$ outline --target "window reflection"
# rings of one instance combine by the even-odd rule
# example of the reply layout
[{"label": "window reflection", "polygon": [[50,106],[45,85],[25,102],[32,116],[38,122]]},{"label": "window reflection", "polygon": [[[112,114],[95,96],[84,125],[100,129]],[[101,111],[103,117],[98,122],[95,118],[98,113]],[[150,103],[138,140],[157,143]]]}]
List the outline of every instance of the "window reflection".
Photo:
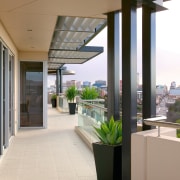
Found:
[{"label": "window reflection", "polygon": [[21,90],[21,96],[20,101],[21,99],[20,109],[21,113],[20,114],[20,125],[23,126],[32,127],[39,126],[43,126],[43,63],[41,62],[20,62],[21,74],[20,78],[21,82],[21,87],[20,92]]}]

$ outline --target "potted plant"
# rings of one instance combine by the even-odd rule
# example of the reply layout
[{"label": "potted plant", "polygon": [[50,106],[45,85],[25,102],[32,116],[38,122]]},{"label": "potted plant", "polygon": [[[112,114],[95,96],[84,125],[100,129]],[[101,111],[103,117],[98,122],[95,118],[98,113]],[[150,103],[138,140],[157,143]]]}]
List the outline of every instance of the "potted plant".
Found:
[{"label": "potted plant", "polygon": [[97,91],[94,87],[86,87],[82,90],[81,95],[81,99],[88,100],[96,99],[98,96],[99,95]]},{"label": "potted plant", "polygon": [[[82,91],[80,96],[82,100],[93,100],[97,98],[99,94],[98,94],[97,90],[93,87],[85,87]],[[86,105],[85,104],[82,110],[83,115],[85,113],[88,115],[93,117],[93,112],[91,112],[92,106]]]},{"label": "potted plant", "polygon": [[67,89],[65,94],[67,99],[69,103],[68,102],[69,106],[69,113],[71,114],[75,114],[76,105],[75,100],[75,98],[77,94],[77,90],[75,86],[72,86]]},{"label": "potted plant", "polygon": [[55,108],[56,106],[56,100],[57,102],[56,98],[57,100],[57,95],[56,94],[52,94],[51,98],[52,108]]},{"label": "potted plant", "polygon": [[101,127],[94,127],[95,131],[95,133],[101,142],[92,143],[93,147],[94,157],[96,166],[97,178],[99,180],[120,180],[122,179],[122,175],[121,171],[122,167],[121,163],[122,159],[122,131],[122,121],[120,120],[116,121],[115,122],[113,117],[111,117],[110,121],[106,122],[104,122],[99,126]]}]

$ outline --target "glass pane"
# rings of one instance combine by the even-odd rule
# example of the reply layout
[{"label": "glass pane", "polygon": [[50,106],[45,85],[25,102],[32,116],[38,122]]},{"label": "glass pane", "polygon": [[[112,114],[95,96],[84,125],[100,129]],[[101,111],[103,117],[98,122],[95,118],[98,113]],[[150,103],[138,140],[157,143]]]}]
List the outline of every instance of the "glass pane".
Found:
[{"label": "glass pane", "polygon": [[3,145],[5,145],[5,51],[3,48]]},{"label": "glass pane", "polygon": [[12,65],[11,67],[12,63],[12,57],[13,56],[9,55],[9,137],[11,137],[12,133]]},{"label": "glass pane", "polygon": [[21,70],[20,77],[20,92],[21,90],[20,97],[20,126],[23,127],[32,127],[43,126],[43,63],[41,62],[21,62],[20,65]]}]

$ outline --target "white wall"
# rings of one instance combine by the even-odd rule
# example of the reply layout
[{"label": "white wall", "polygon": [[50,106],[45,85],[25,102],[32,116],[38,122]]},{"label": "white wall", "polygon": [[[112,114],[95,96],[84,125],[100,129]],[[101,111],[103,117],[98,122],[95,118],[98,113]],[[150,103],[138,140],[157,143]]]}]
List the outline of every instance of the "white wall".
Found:
[{"label": "white wall", "polygon": [[157,137],[157,129],[154,130],[141,132],[132,134],[132,138],[131,165],[131,170],[132,180],[179,180],[180,178],[179,164],[180,160],[180,154],[179,156],[180,148],[180,139],[176,138],[175,135],[175,130],[173,129],[161,128],[161,137]]}]

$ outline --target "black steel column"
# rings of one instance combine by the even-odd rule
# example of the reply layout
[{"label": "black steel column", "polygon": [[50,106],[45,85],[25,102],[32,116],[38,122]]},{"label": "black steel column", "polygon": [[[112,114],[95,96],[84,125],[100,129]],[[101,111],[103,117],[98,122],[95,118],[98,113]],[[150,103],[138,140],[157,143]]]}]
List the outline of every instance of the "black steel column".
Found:
[{"label": "black steel column", "polygon": [[[151,9],[143,4],[142,11],[142,64],[143,72],[142,70],[143,78],[143,119],[153,117],[157,116],[156,115],[156,54],[156,31],[156,16],[154,11],[153,13]],[[146,130],[151,129],[151,126],[148,126],[143,123],[143,130]]]},{"label": "black steel column", "polygon": [[59,88],[60,88],[59,92],[62,93],[63,92],[62,85],[63,84],[62,77],[62,73],[63,69],[61,67],[59,70],[59,82],[60,80]]},{"label": "black steel column", "polygon": [[108,70],[108,118],[109,120],[111,116],[113,116],[115,120],[119,120],[120,116],[120,105],[119,98],[120,100],[119,81],[119,59],[120,61],[119,52],[119,32],[120,34],[119,25],[119,12],[112,12],[107,14],[108,19],[107,20],[107,24],[108,30],[107,34],[108,38],[108,59],[107,63],[108,67],[107,72]]},{"label": "black steel column", "polygon": [[123,122],[122,126],[123,126],[122,130],[123,128],[122,157],[122,179],[125,180],[130,180],[131,178],[131,133],[137,131],[137,117],[136,119],[137,113],[137,17],[136,6],[132,4],[132,0],[122,0],[122,118]]},{"label": "black steel column", "polygon": [[59,89],[60,79],[59,72],[59,68],[56,72],[56,94],[59,95],[60,90]]}]

